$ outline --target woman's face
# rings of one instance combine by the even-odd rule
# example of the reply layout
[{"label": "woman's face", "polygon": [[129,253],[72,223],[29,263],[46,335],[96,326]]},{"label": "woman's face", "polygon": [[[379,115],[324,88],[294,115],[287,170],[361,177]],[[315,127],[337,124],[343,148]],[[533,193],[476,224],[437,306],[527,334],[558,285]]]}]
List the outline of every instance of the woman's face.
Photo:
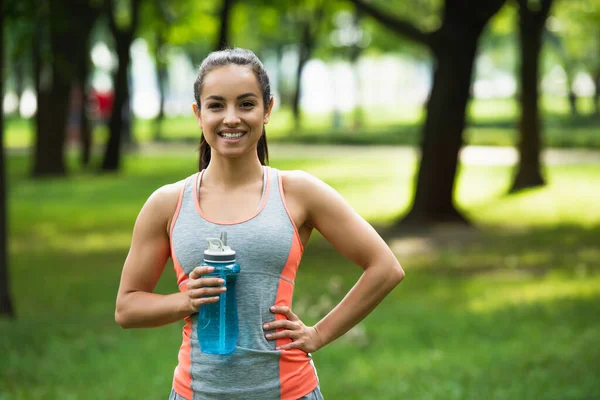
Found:
[{"label": "woman's face", "polygon": [[210,147],[213,154],[217,153],[225,157],[238,157],[249,152],[256,154],[257,143],[262,134],[263,125],[268,123],[273,101],[265,108],[260,86],[255,75],[249,67],[232,64],[214,69],[205,76],[204,83],[200,96],[200,109],[194,104],[193,109],[204,136]]}]

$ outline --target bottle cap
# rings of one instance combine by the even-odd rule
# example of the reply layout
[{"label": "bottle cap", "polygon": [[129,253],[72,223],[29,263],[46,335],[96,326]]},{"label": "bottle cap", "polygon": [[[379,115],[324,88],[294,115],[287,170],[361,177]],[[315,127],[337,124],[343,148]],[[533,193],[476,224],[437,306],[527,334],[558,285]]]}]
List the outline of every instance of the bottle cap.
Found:
[{"label": "bottle cap", "polygon": [[209,262],[223,263],[232,262],[236,261],[236,252],[230,248],[227,244],[227,236],[226,232],[222,232],[220,238],[207,238],[208,245],[208,249],[204,251],[204,261]]}]

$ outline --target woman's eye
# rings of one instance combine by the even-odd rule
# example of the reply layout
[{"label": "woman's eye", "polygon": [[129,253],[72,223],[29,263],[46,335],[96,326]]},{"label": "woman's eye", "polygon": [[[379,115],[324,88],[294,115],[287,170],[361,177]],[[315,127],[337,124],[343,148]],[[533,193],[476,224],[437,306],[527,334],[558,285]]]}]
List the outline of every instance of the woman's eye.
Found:
[{"label": "woman's eye", "polygon": [[244,102],[240,105],[244,108],[249,108],[254,106],[254,103],[249,101],[245,101],[247,102]]},{"label": "woman's eye", "polygon": [[221,104],[217,103],[213,103],[208,105],[208,109],[216,109],[221,107]]}]

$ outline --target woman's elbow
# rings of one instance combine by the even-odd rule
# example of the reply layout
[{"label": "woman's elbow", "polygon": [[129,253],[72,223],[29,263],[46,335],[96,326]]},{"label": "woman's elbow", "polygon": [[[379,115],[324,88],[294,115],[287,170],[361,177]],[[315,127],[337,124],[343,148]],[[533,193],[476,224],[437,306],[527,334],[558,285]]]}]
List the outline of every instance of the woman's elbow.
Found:
[{"label": "woman's elbow", "polygon": [[123,305],[118,302],[115,309],[115,322],[124,329],[132,328],[132,324],[125,311]]},{"label": "woman's elbow", "polygon": [[405,273],[402,267],[398,264],[397,268],[395,268],[395,278],[398,285],[404,278],[405,276]]},{"label": "woman's elbow", "polygon": [[390,276],[390,280],[394,283],[394,286],[398,285],[404,278],[405,277],[405,273],[403,269],[397,260],[395,260]]}]

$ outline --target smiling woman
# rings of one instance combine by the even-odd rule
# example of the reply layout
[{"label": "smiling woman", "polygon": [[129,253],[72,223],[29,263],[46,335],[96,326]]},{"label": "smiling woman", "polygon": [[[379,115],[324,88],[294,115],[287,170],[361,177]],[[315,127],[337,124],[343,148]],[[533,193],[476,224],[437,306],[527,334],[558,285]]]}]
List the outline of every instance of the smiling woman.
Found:
[{"label": "smiling woman", "polygon": [[[231,49],[212,53],[203,61],[194,85],[195,101],[192,108],[201,132],[199,171],[178,182],[161,187],[151,195],[138,216],[129,253],[124,265],[117,299],[115,319],[123,327],[153,327],[184,320],[183,339],[174,376],[171,399],[318,399],[322,399],[319,382],[311,354],[344,334],[370,313],[404,277],[403,270],[387,245],[369,224],[355,212],[336,191],[315,177],[300,171],[280,171],[266,166],[268,159],[265,125],[269,120],[273,104],[268,76],[261,62],[250,50]],[[306,326],[291,308],[295,280],[304,248],[315,228],[344,256],[365,271],[344,300],[314,326]],[[199,339],[205,337],[206,315],[218,301],[222,311],[229,306],[232,297],[236,299],[238,338],[232,353],[217,356],[205,350]],[[222,232],[227,236],[227,258],[230,262],[231,248],[238,264],[234,286],[224,285],[225,281],[210,274],[215,270],[204,264],[205,259],[221,260],[222,254],[213,255],[213,238],[207,250],[206,239],[219,237]],[[173,260],[180,292],[168,295],[152,293],[169,257]]]}]

